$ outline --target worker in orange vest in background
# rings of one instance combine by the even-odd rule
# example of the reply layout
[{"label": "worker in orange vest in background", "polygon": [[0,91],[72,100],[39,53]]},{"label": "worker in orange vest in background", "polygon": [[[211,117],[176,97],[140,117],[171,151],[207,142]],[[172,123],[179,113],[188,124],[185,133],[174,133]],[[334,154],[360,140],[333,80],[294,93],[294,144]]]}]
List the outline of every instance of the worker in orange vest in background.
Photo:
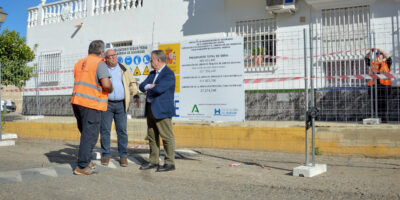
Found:
[{"label": "worker in orange vest in background", "polygon": [[100,40],[95,40],[90,43],[87,57],[79,60],[74,67],[74,86],[71,101],[75,117],[76,116],[78,128],[81,134],[77,165],[74,171],[74,174],[79,175],[90,175],[94,173],[94,166],[91,160],[92,151],[97,142],[100,129],[101,113],[107,110],[108,100],[108,93],[112,92],[113,88],[107,66],[103,61],[103,56],[105,48],[104,42]]},{"label": "worker in orange vest in background", "polygon": [[[387,102],[391,93],[391,87],[392,83],[390,79],[381,79],[377,80],[368,81],[368,85],[369,87],[377,85],[377,95],[375,98],[375,90],[373,90],[371,96],[371,89],[368,90],[369,94],[374,100],[374,104],[375,106],[375,101],[378,101],[378,110],[376,111],[373,105],[373,109],[374,113],[378,111],[378,116],[381,120],[381,121],[386,123],[389,119],[389,113],[387,107]],[[372,48],[371,51],[376,53],[376,58],[371,62],[370,56],[370,52],[366,54],[365,59],[366,65],[370,67],[369,74],[390,74],[390,67],[392,63],[392,60],[389,54],[382,50],[378,48]],[[372,67],[371,65],[372,62]]]}]

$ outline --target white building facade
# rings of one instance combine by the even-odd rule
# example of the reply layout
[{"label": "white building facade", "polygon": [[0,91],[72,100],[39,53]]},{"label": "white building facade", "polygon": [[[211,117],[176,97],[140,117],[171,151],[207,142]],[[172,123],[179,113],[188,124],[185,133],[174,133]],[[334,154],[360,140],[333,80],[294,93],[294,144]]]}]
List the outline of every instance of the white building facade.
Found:
[{"label": "white building facade", "polygon": [[[24,95],[28,96],[35,95],[33,88],[48,88],[39,90],[40,95],[67,95],[71,93],[73,83],[72,70],[75,62],[86,55],[89,43],[93,40],[100,39],[116,47],[138,45],[150,45],[157,50],[158,44],[177,43],[184,40],[225,37],[239,35],[244,37],[245,90],[285,90],[304,89],[305,67],[312,65],[317,88],[358,88],[366,86],[366,81],[361,79],[344,79],[336,77],[365,75],[369,72],[363,58],[370,48],[381,48],[391,55],[393,62],[391,69],[394,74],[400,74],[400,0],[236,0],[66,0],[48,4],[43,0],[40,5],[28,9],[27,32],[27,44],[32,47],[36,46],[36,61],[39,77],[31,80],[26,84]],[[393,80],[393,86],[400,86],[398,79]]]}]

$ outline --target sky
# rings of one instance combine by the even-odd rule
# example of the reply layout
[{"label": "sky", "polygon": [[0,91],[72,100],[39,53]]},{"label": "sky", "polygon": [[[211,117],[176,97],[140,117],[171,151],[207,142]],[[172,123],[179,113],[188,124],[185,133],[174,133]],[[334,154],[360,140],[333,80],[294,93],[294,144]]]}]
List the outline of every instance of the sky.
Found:
[{"label": "sky", "polygon": [[[15,30],[20,33],[20,37],[25,37],[26,33],[27,23],[27,16],[28,14],[27,9],[31,7],[35,7],[41,3],[41,0],[0,0],[0,5],[3,9],[8,15],[5,22],[1,25],[1,31],[7,27],[11,30]],[[46,3],[49,3],[58,1],[60,0],[47,0]]]}]

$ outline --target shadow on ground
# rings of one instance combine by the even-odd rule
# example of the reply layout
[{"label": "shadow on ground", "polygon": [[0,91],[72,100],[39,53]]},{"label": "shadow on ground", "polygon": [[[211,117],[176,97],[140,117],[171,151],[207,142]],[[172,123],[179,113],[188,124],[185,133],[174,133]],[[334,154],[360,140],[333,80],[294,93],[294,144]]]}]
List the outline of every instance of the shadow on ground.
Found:
[{"label": "shadow on ground", "polygon": [[[68,147],[58,150],[51,151],[47,153],[44,154],[48,159],[50,163],[65,164],[70,164],[73,169],[76,165],[76,163],[78,155],[79,145],[70,144],[66,144]],[[141,165],[147,162],[148,161],[144,158],[143,158],[142,154],[148,154],[150,153],[149,149],[128,149],[128,158],[134,158],[130,160],[132,160],[137,164]],[[175,159],[191,160],[195,160],[197,159],[190,158],[189,155],[185,155],[185,153],[176,152],[175,155]],[[118,147],[112,147],[111,149],[112,155],[112,159],[119,161],[118,151]],[[94,152],[101,152],[100,148],[95,147],[93,151]],[[164,157],[166,153],[162,150],[160,153],[160,157]]]}]

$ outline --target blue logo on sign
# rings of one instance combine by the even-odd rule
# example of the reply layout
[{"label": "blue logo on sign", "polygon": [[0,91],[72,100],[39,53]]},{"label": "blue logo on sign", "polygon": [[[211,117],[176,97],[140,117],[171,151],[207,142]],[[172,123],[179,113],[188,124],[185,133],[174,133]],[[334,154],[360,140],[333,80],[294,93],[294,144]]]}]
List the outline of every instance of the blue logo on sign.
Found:
[{"label": "blue logo on sign", "polygon": [[[179,108],[177,104],[179,103],[179,100],[175,100],[175,109],[176,111],[180,109]],[[175,118],[176,117],[180,117],[180,115],[176,114],[179,112],[176,112]]]},{"label": "blue logo on sign", "polygon": [[143,55],[143,63],[147,65],[148,64],[150,63],[150,56],[149,55],[145,55],[144,57]]},{"label": "blue logo on sign", "polygon": [[238,109],[236,108],[214,108],[214,116],[236,116],[238,113]]},{"label": "blue logo on sign", "polygon": [[132,57],[131,56],[127,56],[126,58],[125,56],[125,62],[128,66],[129,65],[132,63]]},{"label": "blue logo on sign", "polygon": [[141,62],[141,57],[137,55],[137,56],[134,57],[134,61],[135,65],[139,65]]},{"label": "blue logo on sign", "polygon": [[118,57],[118,62],[121,63],[123,62],[123,58],[122,57]]},{"label": "blue logo on sign", "polygon": [[215,108],[214,111],[214,115],[216,116],[217,115],[221,115],[221,109],[219,109]]}]

